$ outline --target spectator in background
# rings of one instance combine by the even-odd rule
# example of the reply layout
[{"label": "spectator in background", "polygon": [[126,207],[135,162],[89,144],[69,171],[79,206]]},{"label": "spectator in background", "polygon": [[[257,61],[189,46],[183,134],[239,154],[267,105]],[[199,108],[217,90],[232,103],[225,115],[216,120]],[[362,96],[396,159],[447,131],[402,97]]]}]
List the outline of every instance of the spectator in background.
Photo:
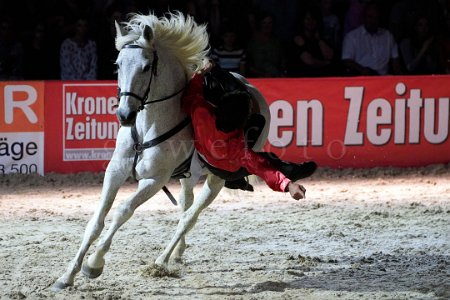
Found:
[{"label": "spectator in background", "polygon": [[364,24],[350,32],[344,37],[342,53],[342,59],[348,75],[385,75],[390,73],[390,66],[391,64],[393,74],[401,74],[401,70],[398,50],[397,45],[392,34],[387,30],[380,28],[379,24],[380,20],[379,8],[373,2],[366,6],[364,13]]},{"label": "spectator in background", "polygon": [[91,1],[85,0],[49,0],[47,3],[47,8],[51,15],[51,22],[55,24],[51,25],[60,27],[54,29],[60,32],[61,36],[58,38],[62,39],[72,33],[73,28],[73,24],[77,22],[80,18],[84,18],[88,19],[91,15],[92,5]]},{"label": "spectator in background", "polygon": [[285,60],[284,51],[280,42],[273,34],[272,27],[272,17],[266,13],[261,13],[256,15],[256,22],[257,26],[256,31],[248,43],[247,48],[247,55],[248,71],[247,75],[250,77],[281,77],[285,75]]},{"label": "spectator in background", "polygon": [[97,49],[96,42],[90,39],[88,35],[88,20],[81,18],[76,21],[74,25],[74,34],[70,37],[65,39],[62,43],[60,51],[61,80],[93,80],[97,79]]},{"label": "spectator in background", "polygon": [[410,37],[403,40],[400,45],[400,48],[404,64],[409,74],[439,74],[444,72],[442,59],[437,39],[433,31],[430,27],[430,23],[428,18],[424,16],[419,16],[416,21]]},{"label": "spectator in background", "polygon": [[294,46],[290,55],[291,59],[288,67],[295,67],[292,69],[288,69],[290,76],[297,77],[310,77],[331,76],[335,74],[333,67],[334,51],[324,40],[319,31],[319,24],[321,17],[318,12],[312,9],[308,9],[304,13],[299,22],[299,32],[294,38]]},{"label": "spectator in background", "polygon": [[19,80],[23,79],[23,66],[24,52],[22,43],[19,40],[13,26],[14,26],[13,22],[9,18],[3,17],[0,21],[0,80]]},{"label": "spectator in background", "polygon": [[295,0],[256,0],[255,3],[255,7],[258,11],[269,12],[272,18],[272,27],[273,34],[282,44],[284,48],[291,44],[292,40],[296,31],[296,26],[298,22],[298,12],[301,5],[301,1]]},{"label": "spectator in background", "polygon": [[245,76],[246,58],[245,52],[244,48],[240,47],[238,35],[236,30],[230,25],[225,25],[221,35],[222,39],[222,43],[218,47],[214,47],[211,52],[211,58],[223,69],[227,71],[235,72]]}]

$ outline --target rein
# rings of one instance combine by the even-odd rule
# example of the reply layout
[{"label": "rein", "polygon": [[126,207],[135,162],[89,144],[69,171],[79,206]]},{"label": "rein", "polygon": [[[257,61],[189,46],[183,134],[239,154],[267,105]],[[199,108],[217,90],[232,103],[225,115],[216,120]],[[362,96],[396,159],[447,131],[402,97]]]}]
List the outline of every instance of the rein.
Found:
[{"label": "rein", "polygon": [[[135,153],[133,164],[133,177],[136,181],[136,166],[140,155],[142,154],[143,150],[153,147],[167,140],[179,132],[184,128],[191,123],[191,119],[187,117],[173,128],[159,136],[147,142],[139,142],[139,139],[136,124],[134,124],[131,130],[131,134],[134,142],[133,149]],[[132,92],[124,91],[123,93],[118,86],[118,101],[123,96],[130,96],[138,99],[141,103],[138,109],[138,112],[144,109],[146,105],[160,102],[171,99],[185,90],[187,86],[187,83],[179,90],[167,96],[154,100],[148,100],[148,95],[149,95],[153,78],[157,76],[158,58],[156,50],[153,50],[153,60],[151,68],[151,72],[149,82],[146,90],[144,96],[140,96]],[[163,190],[174,205],[177,205],[177,201],[165,185],[163,186]],[[142,48],[141,46],[134,44],[128,44],[122,48],[132,48],[130,49]]]}]

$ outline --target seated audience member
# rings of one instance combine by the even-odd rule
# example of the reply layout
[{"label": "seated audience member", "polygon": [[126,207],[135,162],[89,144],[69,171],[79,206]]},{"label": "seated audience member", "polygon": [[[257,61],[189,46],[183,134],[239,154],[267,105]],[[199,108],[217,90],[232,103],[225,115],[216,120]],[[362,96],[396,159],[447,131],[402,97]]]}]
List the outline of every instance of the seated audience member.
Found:
[{"label": "seated audience member", "polygon": [[420,16],[416,21],[410,37],[403,40],[400,44],[400,49],[405,67],[410,74],[437,74],[444,73],[444,67],[442,63],[442,58],[437,39],[430,27],[430,23],[428,18],[424,16]]},{"label": "seated audience member", "polygon": [[262,14],[256,15],[256,30],[247,45],[247,71],[248,77],[281,77],[285,75],[285,59],[284,50],[279,40],[273,35],[272,26],[272,17],[268,14]]},{"label": "seated audience member", "polygon": [[330,76],[334,74],[333,65],[334,51],[323,38],[319,32],[319,23],[321,19],[320,15],[313,10],[306,10],[302,17],[300,19],[299,30],[298,34],[294,37],[294,44],[290,52],[290,61],[288,65],[288,71],[290,76],[299,77],[309,77]]},{"label": "seated audience member", "polygon": [[211,52],[211,58],[224,70],[238,73],[244,76],[245,74],[246,56],[244,48],[240,47],[238,40],[238,36],[237,31],[229,26],[225,26],[223,30],[221,35],[222,43],[218,47],[214,47]]},{"label": "seated audience member", "polygon": [[390,66],[391,64],[393,74],[400,74],[401,72],[399,55],[397,45],[392,34],[387,30],[380,27],[380,14],[377,5],[373,3],[369,3],[365,8],[364,15],[364,24],[346,34],[343,41],[342,56],[343,63],[349,75],[385,75],[390,73]]},{"label": "seated audience member", "polygon": [[274,35],[281,43],[283,47],[287,47],[291,42],[294,36],[296,31],[296,27],[298,20],[298,12],[302,6],[302,2],[306,2],[308,1],[289,0],[285,0],[281,1],[277,0],[261,0],[257,1],[254,1],[254,8],[259,11],[266,12],[270,13],[273,22],[272,29]]},{"label": "seated audience member", "polygon": [[93,80],[97,79],[97,47],[96,42],[90,39],[88,35],[88,23],[86,19],[78,19],[74,27],[74,34],[70,37],[65,39],[62,43],[60,51],[61,80]]}]

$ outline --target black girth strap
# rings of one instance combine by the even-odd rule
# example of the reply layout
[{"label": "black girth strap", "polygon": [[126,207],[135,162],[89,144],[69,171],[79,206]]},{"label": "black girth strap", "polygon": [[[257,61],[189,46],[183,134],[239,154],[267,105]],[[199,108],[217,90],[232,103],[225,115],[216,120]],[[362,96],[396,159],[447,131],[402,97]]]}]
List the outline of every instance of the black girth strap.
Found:
[{"label": "black girth strap", "polygon": [[[131,132],[134,143],[133,150],[134,148],[135,154],[133,164],[133,176],[136,180],[136,167],[139,156],[142,154],[143,150],[153,147],[167,140],[179,132],[191,122],[191,119],[188,117],[181,122],[173,128],[165,133],[147,142],[141,143],[139,141],[137,130],[135,125],[131,128]],[[177,202],[165,185],[163,190],[169,198],[174,205],[177,205]]]}]

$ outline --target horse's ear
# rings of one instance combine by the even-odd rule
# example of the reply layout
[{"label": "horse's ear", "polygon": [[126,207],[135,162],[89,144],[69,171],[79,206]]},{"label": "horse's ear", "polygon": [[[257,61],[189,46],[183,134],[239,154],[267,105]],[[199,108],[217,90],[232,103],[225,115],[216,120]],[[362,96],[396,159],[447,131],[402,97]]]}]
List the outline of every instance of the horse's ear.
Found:
[{"label": "horse's ear", "polygon": [[143,36],[145,40],[149,43],[151,43],[153,39],[153,31],[151,27],[147,25],[144,28],[143,32]]},{"label": "horse's ear", "polygon": [[124,32],[123,34],[121,26],[117,23],[119,22],[115,21],[115,25],[116,33],[117,37],[120,37],[124,35]]}]

